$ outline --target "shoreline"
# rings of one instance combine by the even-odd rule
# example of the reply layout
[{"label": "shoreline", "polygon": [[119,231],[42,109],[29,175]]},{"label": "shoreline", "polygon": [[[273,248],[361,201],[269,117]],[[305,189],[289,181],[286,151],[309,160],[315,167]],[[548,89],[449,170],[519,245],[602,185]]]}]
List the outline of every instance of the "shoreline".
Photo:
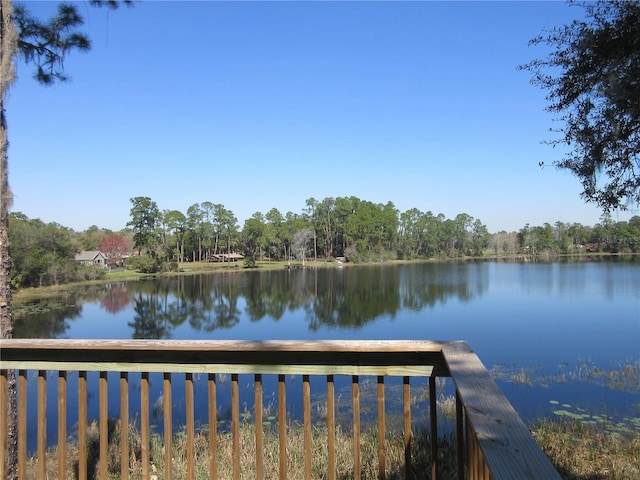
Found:
[{"label": "shoreline", "polygon": [[507,256],[499,256],[487,255],[479,257],[466,257],[446,258],[438,257],[426,259],[400,260],[388,260],[379,262],[343,263],[330,262],[325,260],[306,260],[304,266],[301,261],[290,262],[284,261],[256,261],[256,268],[245,268],[241,262],[227,263],[203,262],[179,262],[177,271],[152,273],[141,273],[131,270],[120,270],[108,273],[104,279],[76,282],[50,286],[24,288],[12,291],[12,297],[13,303],[18,305],[39,298],[47,298],[80,288],[119,282],[136,281],[160,277],[220,273],[234,273],[252,271],[266,271],[273,270],[311,268],[353,268],[361,266],[384,265],[395,265],[429,263],[447,263],[484,261],[493,262],[529,262],[534,261],[551,262],[566,259],[588,260],[597,258],[620,257],[638,257],[638,254],[628,253],[602,253],[560,254],[542,258],[523,255]]}]

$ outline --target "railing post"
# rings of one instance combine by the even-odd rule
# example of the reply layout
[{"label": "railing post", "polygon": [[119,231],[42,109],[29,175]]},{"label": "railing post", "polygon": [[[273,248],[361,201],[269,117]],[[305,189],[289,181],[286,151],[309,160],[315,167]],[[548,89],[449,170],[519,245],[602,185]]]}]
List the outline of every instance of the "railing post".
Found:
[{"label": "railing post", "polygon": [[303,375],[303,426],[304,448],[304,471],[305,479],[310,480],[312,471],[311,440],[311,408],[310,379],[309,375]]},{"label": "railing post", "polygon": [[377,391],[377,407],[378,415],[377,426],[378,430],[377,434],[378,448],[378,476],[379,480],[385,480],[386,476],[386,452],[385,448],[386,436],[385,398],[384,376],[378,376]]},{"label": "railing post", "polygon": [[107,371],[101,371],[99,379],[99,463],[99,478],[102,480],[107,480],[108,456],[108,386]]},{"label": "railing post", "polygon": [[217,397],[216,374],[211,372],[208,376],[208,400],[209,436],[209,445],[210,465],[209,480],[215,480],[217,477]]},{"label": "railing post", "polygon": [[280,374],[278,377],[278,383],[279,431],[279,476],[281,480],[287,479],[287,459],[286,436],[286,392],[285,375]]},{"label": "railing post", "polygon": [[18,383],[18,477],[21,479],[27,478],[27,471],[26,467],[27,463],[27,370],[19,370]]},{"label": "railing post", "polygon": [[[195,477],[195,444],[195,430],[194,389],[193,373],[186,373],[185,382],[186,423],[187,460],[187,476],[188,480],[193,480]],[[172,442],[173,438],[169,438],[169,442]]]},{"label": "railing post", "polygon": [[120,476],[121,480],[129,480],[129,391],[128,372],[121,372],[120,377],[120,433],[121,463]]},{"label": "railing post", "polygon": [[149,480],[150,476],[149,468],[150,466],[150,436],[149,399],[149,372],[142,372],[141,377],[141,443],[142,480]]},{"label": "railing post", "polygon": [[165,480],[171,480],[172,476],[172,441],[173,437],[172,418],[172,376],[170,372],[165,372],[163,378],[163,405],[164,437],[164,446]]},{"label": "railing post", "polygon": [[327,375],[327,433],[328,437],[327,441],[328,455],[328,476],[329,480],[336,480],[335,440],[335,394],[334,375]]},{"label": "railing post", "polygon": [[437,419],[437,407],[436,384],[436,378],[430,375],[429,380],[429,390],[430,412],[431,447],[432,471],[432,479],[437,480],[438,478],[438,442]]},{"label": "railing post", "polygon": [[79,371],[78,376],[78,476],[79,480],[87,480],[87,371]]},{"label": "railing post", "polygon": [[66,463],[66,445],[67,403],[67,375],[66,371],[59,371],[58,374],[58,478],[65,479]]},{"label": "railing post", "polygon": [[263,401],[262,378],[262,374],[255,374],[254,381],[254,398],[255,426],[256,436],[255,440],[256,452],[256,480],[261,480],[264,478],[263,443]]},{"label": "railing post", "polygon": [[38,385],[37,390],[38,394],[37,419],[38,423],[37,428],[37,439],[38,473],[38,478],[43,480],[47,478],[46,467],[46,437],[47,423],[46,419],[47,381],[46,377],[47,373],[45,370],[38,370]]},{"label": "railing post", "polygon": [[405,478],[412,478],[412,465],[411,452],[412,434],[411,429],[410,384],[410,377],[406,376],[403,379],[403,407],[404,429],[404,447],[405,469]]},{"label": "railing post", "polygon": [[239,410],[239,395],[238,374],[232,374],[231,389],[232,387],[232,417],[231,421],[232,429],[233,459],[233,476],[234,480],[240,480],[241,469],[240,460],[240,447],[239,449],[240,442],[239,419],[240,415]]},{"label": "railing post", "polygon": [[361,477],[360,438],[360,398],[359,377],[356,375],[352,375],[352,399],[353,421],[353,434],[354,478],[359,480]]},{"label": "railing post", "polygon": [[457,388],[455,394],[456,404],[456,432],[457,454],[458,480],[465,480],[465,471],[464,452],[465,446],[464,429],[463,406]]}]

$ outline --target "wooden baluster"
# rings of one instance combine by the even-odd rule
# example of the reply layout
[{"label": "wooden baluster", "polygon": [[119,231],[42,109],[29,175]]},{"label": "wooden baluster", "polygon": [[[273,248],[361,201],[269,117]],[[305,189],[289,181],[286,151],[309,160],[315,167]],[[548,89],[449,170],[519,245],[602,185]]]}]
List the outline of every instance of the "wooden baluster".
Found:
[{"label": "wooden baluster", "polygon": [[475,434],[471,429],[469,424],[467,424],[467,443],[468,453],[467,457],[469,462],[469,480],[479,480],[479,465],[477,451],[477,446]]},{"label": "wooden baluster", "polygon": [[27,478],[27,471],[26,467],[27,457],[27,370],[19,370],[18,379],[18,477],[21,479]]},{"label": "wooden baluster", "polygon": [[411,474],[412,470],[411,445],[412,441],[411,422],[411,408],[410,404],[411,400],[410,395],[410,377],[405,376],[403,380],[403,406],[404,428],[404,446],[405,468],[405,478],[412,478]]},{"label": "wooden baluster", "polygon": [[255,425],[256,437],[255,441],[256,451],[256,479],[261,480],[264,478],[263,461],[263,399],[262,376],[261,374],[255,374],[254,381],[254,393],[255,397],[254,401],[255,419]]},{"label": "wooden baluster", "polygon": [[99,461],[99,478],[102,480],[107,480],[108,456],[108,386],[107,371],[101,371],[99,379]]},{"label": "wooden baluster", "polygon": [[150,420],[149,415],[150,411],[149,398],[149,373],[144,371],[141,375],[141,408],[140,412],[141,418],[141,448],[142,476],[143,480],[149,480],[150,476]]},{"label": "wooden baluster", "polygon": [[213,372],[208,375],[208,391],[209,441],[210,470],[209,475],[210,480],[215,480],[217,477],[217,395],[216,376]]},{"label": "wooden baluster", "polygon": [[482,458],[483,468],[483,480],[491,480],[492,477],[491,474],[489,467],[483,454]]},{"label": "wooden baluster", "polygon": [[38,393],[37,420],[37,435],[38,478],[44,480],[47,478],[46,466],[46,432],[47,428],[46,415],[46,402],[47,398],[46,382],[47,384],[46,376],[47,372],[44,370],[38,370],[38,385],[37,389]]},{"label": "wooden baluster", "polygon": [[171,480],[172,476],[172,445],[173,441],[172,424],[172,396],[171,373],[165,372],[163,376],[163,409],[164,431],[164,464],[165,480]]},{"label": "wooden baluster", "polygon": [[430,412],[431,447],[432,469],[432,479],[437,480],[438,478],[438,443],[437,420],[437,408],[436,385],[436,377],[430,376],[429,379],[429,390]]},{"label": "wooden baluster", "polygon": [[280,374],[278,377],[278,392],[279,414],[279,476],[281,480],[287,479],[287,459],[286,436],[286,390],[285,375]]},{"label": "wooden baluster", "polygon": [[482,474],[484,460],[482,452],[478,441],[477,436],[474,435],[474,465],[475,475],[477,479],[481,480],[483,479]]},{"label": "wooden baluster", "polygon": [[88,458],[87,443],[87,371],[80,371],[78,375],[78,473],[79,480],[86,480],[88,476],[87,467]]},{"label": "wooden baluster", "polygon": [[128,377],[128,372],[121,372],[120,377],[120,434],[121,462],[121,472],[120,476],[121,480],[128,480],[129,476],[129,400]]},{"label": "wooden baluster", "polygon": [[67,412],[67,375],[66,371],[59,371],[58,374],[58,478],[63,479],[65,478],[66,464],[66,446],[67,440],[66,436]]},{"label": "wooden baluster", "polygon": [[474,434],[474,443],[473,441],[474,449],[474,468],[475,476],[478,480],[482,480],[482,475],[481,475],[483,459],[477,437]]},{"label": "wooden baluster", "polygon": [[241,471],[240,457],[239,438],[240,434],[239,429],[239,395],[238,374],[232,374],[232,435],[233,451],[233,476],[234,480],[239,480]]},{"label": "wooden baluster", "polygon": [[305,479],[310,480],[311,478],[312,467],[311,448],[311,406],[310,379],[309,375],[303,375],[303,413],[304,425],[303,429],[304,443],[304,471]]},{"label": "wooden baluster", "polygon": [[378,411],[377,420],[378,430],[377,434],[378,446],[378,478],[381,480],[385,480],[386,476],[386,453],[385,449],[386,433],[385,402],[384,376],[378,376],[377,393],[377,403]]},{"label": "wooden baluster", "polygon": [[327,417],[328,439],[328,476],[329,480],[336,480],[335,440],[335,394],[334,375],[327,375]]},{"label": "wooden baluster", "polygon": [[466,466],[468,473],[468,479],[471,480],[477,479],[474,473],[474,469],[473,465],[474,461],[473,448],[473,435],[470,429],[467,416],[465,416],[466,428],[465,427],[466,444]]},{"label": "wooden baluster", "polygon": [[188,480],[193,480],[195,477],[195,418],[194,395],[194,390],[193,373],[186,373],[185,383],[186,409],[186,424],[187,434],[186,438],[187,444],[187,476]]},{"label": "wooden baluster", "polygon": [[356,375],[352,375],[352,398],[353,420],[353,450],[354,464],[353,468],[354,472],[354,478],[359,479],[361,478],[360,439],[360,398],[359,377]]},{"label": "wooden baluster", "polygon": [[456,434],[457,452],[458,474],[458,480],[464,480],[465,476],[464,459],[464,428],[463,407],[461,399],[460,399],[458,390],[456,388]]}]

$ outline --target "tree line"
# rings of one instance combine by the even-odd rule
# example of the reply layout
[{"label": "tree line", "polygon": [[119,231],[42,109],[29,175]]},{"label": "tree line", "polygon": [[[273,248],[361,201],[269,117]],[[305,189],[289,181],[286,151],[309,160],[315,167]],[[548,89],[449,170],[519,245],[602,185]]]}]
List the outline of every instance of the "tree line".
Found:
[{"label": "tree line", "polygon": [[466,214],[459,214],[453,219],[414,209],[400,213],[393,203],[375,203],[352,196],[348,197],[326,198],[321,201],[311,198],[307,199],[301,213],[281,213],[277,208],[255,213],[240,227],[234,214],[222,205],[209,202],[197,203],[189,207],[185,213],[175,210],[160,210],[155,202],[148,197],[136,197],[131,199],[132,206],[128,225],[133,235],[133,249],[152,258],[174,261],[205,261],[218,254],[239,252],[251,258],[281,260],[333,259],[337,257],[345,257],[354,262],[481,255],[488,245],[490,236],[482,222]]},{"label": "tree line", "polygon": [[211,260],[215,255],[238,252],[248,259],[283,261],[331,260],[342,257],[356,263],[419,259],[533,255],[544,257],[591,252],[640,253],[640,217],[634,216],[628,221],[615,222],[606,214],[596,226],[558,222],[536,226],[526,225],[518,231],[489,233],[482,221],[462,212],[453,218],[413,208],[401,213],[391,202],[378,204],[352,196],[319,200],[308,198],[301,212],[282,214],[277,208],[255,213],[240,226],[233,212],[222,205],[207,201],[191,205],[184,213],[177,210],[160,210],[155,201],[147,197],[131,197],[130,219],[125,228],[117,232],[92,226],[81,233],[53,222],[48,224],[15,212],[10,215],[12,282],[14,287],[44,286],[103,277],[107,273],[104,268],[80,266],[73,258],[82,250],[99,250],[109,258],[109,267],[127,266],[145,273],[175,268],[179,262]]}]

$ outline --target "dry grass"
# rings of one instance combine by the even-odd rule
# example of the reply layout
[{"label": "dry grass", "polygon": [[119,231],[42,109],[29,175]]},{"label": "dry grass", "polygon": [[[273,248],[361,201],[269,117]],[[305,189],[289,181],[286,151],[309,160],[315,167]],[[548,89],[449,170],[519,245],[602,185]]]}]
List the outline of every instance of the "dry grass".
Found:
[{"label": "dry grass", "polygon": [[[549,457],[565,480],[635,480],[640,478],[640,432],[636,431],[622,435],[574,420],[542,420],[533,427],[533,433],[538,443]],[[293,422],[287,429],[287,478],[304,478],[304,444],[303,427]],[[240,451],[241,479],[256,478],[255,426],[246,422],[240,430]],[[352,435],[338,427],[335,436],[337,478],[343,480],[354,478]],[[402,433],[390,433],[385,442],[386,464],[386,479],[404,479],[404,449]],[[328,477],[327,428],[319,426],[313,428],[312,443],[312,478],[323,479]],[[429,479],[431,466],[429,433],[417,433],[412,444],[413,479]],[[378,478],[378,456],[377,433],[373,428],[361,434],[361,460],[362,478]],[[265,478],[279,478],[279,444],[277,426],[265,425],[263,450]],[[233,454],[231,434],[219,432],[217,436],[217,479],[233,479]],[[170,478],[175,479],[187,478],[187,439],[182,431],[174,436],[172,447],[173,458]],[[455,440],[449,436],[440,440],[440,456],[439,460],[441,479],[457,479]],[[209,478],[208,432],[203,430],[196,433],[194,440],[195,478]],[[120,436],[117,420],[110,423],[110,439],[108,469],[108,479],[120,479],[120,463],[119,452]],[[152,480],[165,478],[164,449],[160,435],[152,435],[149,468]],[[141,446],[140,437],[131,426],[129,436],[130,453],[129,466],[131,480],[142,479]],[[89,479],[97,478],[98,452],[98,429],[95,423],[90,425],[88,445],[89,455]],[[78,455],[76,446],[71,443],[67,446],[66,471],[65,479],[77,479]],[[47,456],[47,470],[50,478],[57,478],[58,467],[57,450],[51,449]],[[27,478],[37,478],[38,459],[30,458]]]},{"label": "dry grass", "polygon": [[549,457],[565,480],[636,480],[640,478],[640,431],[621,434],[575,420],[543,420],[534,426],[533,433],[538,443]]},{"label": "dry grass", "polygon": [[[302,426],[293,422],[287,429],[287,478],[304,478],[304,439]],[[241,478],[246,479],[256,478],[255,428],[253,424],[243,424],[239,441]],[[354,478],[352,436],[338,427],[335,433],[337,479],[344,480]],[[403,438],[401,434],[388,434],[385,444],[386,464],[386,478],[390,480],[404,478],[404,453]],[[327,427],[314,427],[312,437],[312,478],[323,479],[328,477]],[[279,443],[277,427],[265,425],[263,444],[263,465],[265,478],[279,478]],[[377,432],[372,429],[361,433],[361,462],[362,478],[378,478],[378,455]],[[412,446],[413,470],[415,479],[430,479],[430,439],[428,433],[416,434]],[[231,434],[217,433],[217,479],[233,479],[233,451]],[[204,430],[197,433],[193,441],[195,478],[209,478],[208,432]],[[180,433],[174,436],[172,451],[171,479],[187,479],[187,437]],[[457,479],[455,444],[451,438],[440,439],[440,465],[441,479]],[[161,436],[154,435],[151,441],[149,470],[152,480],[165,478],[164,450]],[[108,479],[120,479],[120,464],[119,451],[120,435],[118,425],[115,421],[110,441],[108,467]],[[141,447],[139,434],[130,434],[130,479],[142,479]],[[98,430],[96,424],[91,424],[89,430],[89,479],[97,478],[98,458]],[[66,479],[77,479],[78,455],[76,446],[69,444],[67,448],[66,469]],[[57,477],[58,467],[57,450],[51,449],[47,455],[47,468],[50,478]],[[38,463],[36,458],[30,458],[27,478],[36,478]]]}]

